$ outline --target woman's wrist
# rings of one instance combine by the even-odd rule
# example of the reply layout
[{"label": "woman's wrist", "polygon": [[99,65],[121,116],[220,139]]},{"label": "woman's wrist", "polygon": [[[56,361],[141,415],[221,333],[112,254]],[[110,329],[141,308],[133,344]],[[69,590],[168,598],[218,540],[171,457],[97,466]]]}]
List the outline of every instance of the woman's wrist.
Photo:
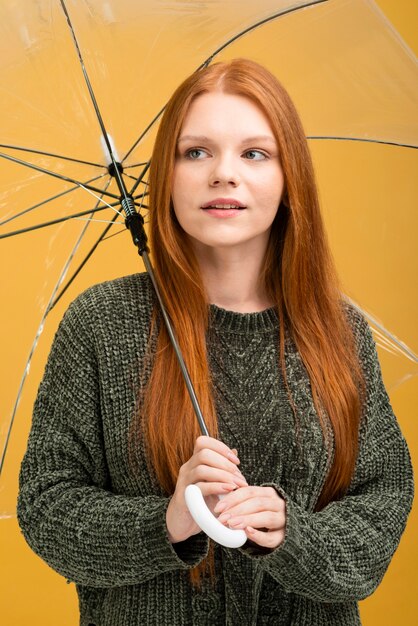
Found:
[{"label": "woman's wrist", "polygon": [[189,537],[183,535],[184,533],[179,532],[179,515],[175,508],[174,495],[170,502],[166,511],[166,524],[167,532],[170,543],[174,544],[185,540]]}]

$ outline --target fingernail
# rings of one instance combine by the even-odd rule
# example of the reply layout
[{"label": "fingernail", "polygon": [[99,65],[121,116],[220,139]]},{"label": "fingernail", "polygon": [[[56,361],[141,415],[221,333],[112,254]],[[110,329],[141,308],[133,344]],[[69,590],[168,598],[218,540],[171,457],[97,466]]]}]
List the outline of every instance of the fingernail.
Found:
[{"label": "fingernail", "polygon": [[242,524],[242,518],[236,517],[232,517],[229,515],[228,525],[237,526]]},{"label": "fingernail", "polygon": [[228,459],[235,463],[239,464],[240,462],[239,458],[234,454],[232,453],[228,453],[227,458],[228,456]]},{"label": "fingernail", "polygon": [[235,481],[237,485],[242,486],[248,486],[248,484],[244,477],[235,476],[234,479],[234,483]]},{"label": "fingernail", "polygon": [[222,488],[223,491],[229,493],[234,490],[235,490],[237,486],[235,483],[231,483],[229,484],[224,484]]},{"label": "fingernail", "polygon": [[220,521],[222,523],[226,522],[231,516],[230,514],[224,513],[218,517],[218,521]]}]

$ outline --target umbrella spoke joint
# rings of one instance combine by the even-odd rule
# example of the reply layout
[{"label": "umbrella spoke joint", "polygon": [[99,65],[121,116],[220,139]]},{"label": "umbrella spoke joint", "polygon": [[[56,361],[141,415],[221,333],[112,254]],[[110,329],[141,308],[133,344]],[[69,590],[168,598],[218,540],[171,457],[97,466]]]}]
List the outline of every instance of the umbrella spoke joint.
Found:
[{"label": "umbrella spoke joint", "polygon": [[116,178],[117,176],[116,170],[120,173],[118,174],[123,174],[124,169],[122,163],[118,161],[114,161],[116,162],[111,162],[108,167],[108,172],[111,176]]}]

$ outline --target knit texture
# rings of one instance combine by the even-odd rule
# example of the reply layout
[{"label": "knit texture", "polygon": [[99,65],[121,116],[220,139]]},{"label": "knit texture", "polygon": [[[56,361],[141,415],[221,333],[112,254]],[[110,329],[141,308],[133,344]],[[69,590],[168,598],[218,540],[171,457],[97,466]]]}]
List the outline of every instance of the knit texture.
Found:
[{"label": "knit texture", "polygon": [[55,570],[76,584],[80,599],[80,626],[173,626],[238,625],[349,626],[360,623],[356,601],[372,593],[381,580],[401,537],[413,499],[412,469],[407,447],[392,411],[382,380],[373,339],[365,320],[351,308],[347,309],[366,377],[367,395],[360,433],[360,449],[355,474],[347,496],[318,513],[313,512],[330,464],[311,396],[309,379],[293,343],[287,339],[285,349],[288,383],[297,408],[298,430],[278,364],[279,336],[277,315],[274,309],[243,315],[211,306],[207,344],[221,439],[239,451],[240,467],[250,484],[272,485],[286,501],[287,517],[285,543],[271,552],[248,542],[238,551],[215,546],[217,580],[214,588],[206,580],[200,592],[190,586],[188,570],[202,561],[210,544],[203,532],[175,545],[169,543],[164,517],[170,500],[148,471],[144,449],[137,444],[135,469],[131,463],[130,428],[138,397],[152,367],[145,357],[150,340],[150,321],[155,299],[147,274],[138,274],[88,288],[69,308],[57,332],[37,398],[27,451],[21,467],[18,519],[27,543]]}]

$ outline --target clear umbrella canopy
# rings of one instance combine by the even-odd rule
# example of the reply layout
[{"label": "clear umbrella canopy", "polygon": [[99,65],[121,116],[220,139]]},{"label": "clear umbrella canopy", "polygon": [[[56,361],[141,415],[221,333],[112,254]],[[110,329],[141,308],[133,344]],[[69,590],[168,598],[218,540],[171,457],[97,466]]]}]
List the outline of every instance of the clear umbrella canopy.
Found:
[{"label": "clear umbrella canopy", "polygon": [[[70,300],[89,284],[142,269],[123,224],[117,185],[107,169],[111,158],[103,145],[102,131],[83,72],[83,64],[117,160],[122,163],[126,187],[133,190],[138,209],[146,216],[146,169],[160,112],[173,90],[186,76],[206,62],[244,56],[263,63],[284,83],[298,108],[311,143],[327,226],[345,290],[373,319],[377,339],[389,352],[383,363],[390,386],[403,385],[418,373],[415,287],[414,182],[401,176],[412,168],[418,142],[416,107],[418,102],[417,61],[373,2],[366,0],[330,0],[311,2],[233,0],[206,2],[110,0],[37,0],[27,3],[3,0],[0,7],[0,236],[54,221],[51,225],[0,240],[2,279],[2,405],[0,431],[0,454],[9,443],[3,474],[0,511],[5,517],[13,512],[17,470],[30,422],[30,409],[56,324]],[[32,352],[51,306],[86,257],[88,261],[53,310],[36,352]],[[400,177],[396,183],[386,178],[388,170]],[[33,369],[22,393],[30,361]],[[347,186],[344,171],[354,177]]]}]

